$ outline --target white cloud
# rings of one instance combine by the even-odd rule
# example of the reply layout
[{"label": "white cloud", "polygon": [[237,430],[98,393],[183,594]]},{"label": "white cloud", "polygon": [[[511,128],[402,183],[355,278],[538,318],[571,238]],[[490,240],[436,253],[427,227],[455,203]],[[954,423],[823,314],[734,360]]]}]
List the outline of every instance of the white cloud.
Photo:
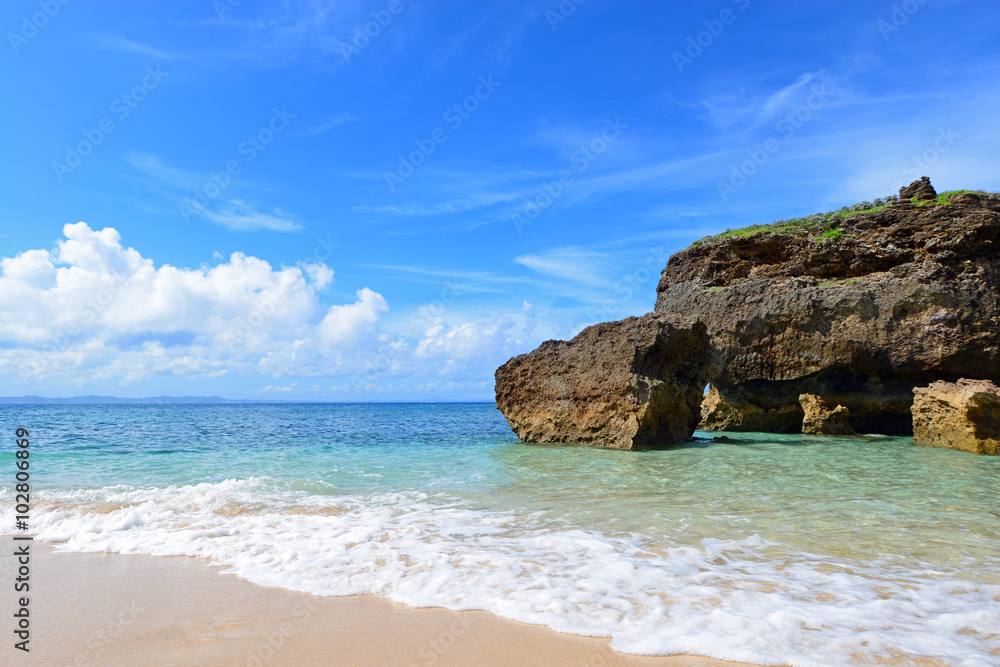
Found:
[{"label": "white cloud", "polygon": [[420,368],[425,376],[447,376],[472,382],[492,379],[495,369],[512,357],[531,350],[543,341],[554,338],[569,339],[581,329],[569,318],[557,323],[539,317],[530,303],[525,301],[520,310],[472,320],[454,316],[448,319],[458,320],[456,324],[449,324],[445,317],[436,317],[426,324],[422,335],[414,350],[414,368]]},{"label": "white cloud", "polygon": [[[232,196],[241,191],[246,192],[247,182],[241,187],[232,179],[220,188],[207,175],[166,165],[155,154],[134,152],[126,155],[126,161],[138,171],[152,178],[151,189],[178,202],[178,210],[185,219],[192,215],[200,217],[235,231],[267,230],[289,232],[303,228],[291,214],[275,206],[270,212],[257,211],[257,205]],[[225,189],[229,197],[207,198],[208,185],[213,186],[216,197]],[[194,189],[198,196],[193,198],[188,194],[179,194]]]},{"label": "white cloud", "polygon": [[43,250],[29,250],[16,258],[3,258],[0,262],[0,270],[4,276],[14,283],[20,283],[32,287],[40,287],[53,282],[56,274],[56,269],[48,252]]},{"label": "white cloud", "polygon": [[145,56],[150,56],[159,60],[171,60],[177,58],[177,54],[168,52],[147,44],[140,43],[126,38],[120,35],[108,34],[103,35],[98,35],[94,38],[107,47],[118,50],[139,54]]},{"label": "white cloud", "polygon": [[443,358],[449,363],[479,358],[485,356],[491,357],[507,347],[509,342],[508,333],[514,323],[512,319],[506,316],[501,316],[491,321],[479,322],[468,322],[449,327],[441,318],[437,318],[426,330],[415,351],[417,357],[434,357]]},{"label": "white cloud", "polygon": [[359,397],[372,392],[467,392],[479,398],[489,394],[495,369],[513,356],[536,347],[543,339],[572,337],[579,329],[570,315],[556,310],[540,318],[531,305],[495,314],[449,312],[437,302],[400,315],[395,322],[410,321],[387,334],[389,304],[380,293],[364,286],[347,303],[323,303],[321,291],[333,282],[333,270],[321,262],[274,267],[265,260],[238,252],[193,269],[158,263],[124,244],[115,228],[96,230],[81,222],[64,226],[64,237],[52,250],[34,249],[0,259],[0,311],[18,315],[0,320],[0,371],[30,394],[42,386],[62,388],[139,382],[200,381],[230,375],[251,378],[243,390],[276,395],[301,392],[314,383],[302,378],[334,378],[333,387]]},{"label": "white cloud", "polygon": [[760,106],[759,115],[764,120],[771,119],[787,108],[800,95],[800,91],[817,77],[817,73],[804,73],[793,83],[788,85],[765,98],[763,102]]},{"label": "white cloud", "polygon": [[424,216],[447,215],[475,210],[501,203],[508,203],[522,198],[531,193],[532,189],[526,189],[521,191],[479,193],[471,196],[464,196],[459,199],[427,205],[416,204],[398,206],[394,205],[380,206],[354,206],[355,210],[364,212],[385,213],[407,216]]},{"label": "white cloud", "polygon": [[806,72],[799,75],[793,82],[773,91],[761,88],[753,89],[743,85],[736,89],[723,89],[700,101],[701,106],[707,111],[709,120],[720,128],[729,131],[735,131],[741,128],[754,128],[772,123],[775,119],[807,101],[812,93],[812,84],[819,83],[824,91],[839,102],[844,102],[845,93],[833,78],[821,70],[816,72]]},{"label": "white cloud", "polygon": [[203,186],[207,175],[191,171],[180,169],[164,164],[160,158],[153,154],[144,152],[133,152],[126,155],[125,159],[127,163],[140,172],[153,177],[164,185],[180,189],[189,189]]},{"label": "white cloud", "polygon": [[357,121],[358,118],[346,112],[336,115],[329,115],[320,123],[316,125],[311,125],[303,131],[296,133],[300,136],[306,136],[310,137],[322,134],[347,121]]},{"label": "white cloud", "polygon": [[600,266],[605,259],[603,255],[596,252],[573,246],[555,249],[543,254],[529,254],[516,257],[515,261],[537,272],[569,281],[594,286],[606,285],[606,281],[598,275]]},{"label": "white cloud", "polygon": [[[232,372],[269,372],[273,374],[349,372],[360,363],[357,352],[377,348],[385,339],[375,334],[375,323],[388,306],[381,295],[367,288],[358,291],[357,302],[323,307],[317,293],[331,283],[334,271],[324,264],[309,263],[277,269],[258,258],[234,252],[226,261],[194,269],[156,264],[132,248],[124,247],[115,228],[96,230],[81,222],[64,226],[64,237],[53,251],[31,250],[0,260],[0,309],[19,316],[0,321],[0,366],[8,375],[23,374],[24,379],[57,378],[68,380],[109,379],[132,381],[157,373],[186,376],[209,376]],[[288,367],[275,366],[274,359],[289,363]]]},{"label": "white cloud", "polygon": [[319,325],[318,330],[321,342],[325,349],[333,348],[347,344],[356,345],[362,337],[374,335],[374,327],[381,313],[388,311],[388,304],[381,295],[367,288],[363,288],[357,292],[358,301],[352,304],[331,306],[328,312]]},{"label": "white cloud", "polygon": [[258,211],[250,204],[235,199],[230,201],[216,210],[198,206],[190,202],[192,210],[199,215],[235,231],[251,231],[263,229],[275,231],[294,231],[302,228],[289,214],[276,207],[271,214]]},{"label": "white cloud", "polygon": [[301,390],[299,383],[293,383],[289,385],[279,386],[271,385],[255,390],[248,390],[247,393],[274,393],[272,392],[284,393]]}]

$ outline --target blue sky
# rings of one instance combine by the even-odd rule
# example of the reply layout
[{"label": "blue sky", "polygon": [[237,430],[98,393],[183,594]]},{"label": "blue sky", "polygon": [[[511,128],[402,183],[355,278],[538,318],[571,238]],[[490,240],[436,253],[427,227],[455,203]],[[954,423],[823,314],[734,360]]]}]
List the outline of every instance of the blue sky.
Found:
[{"label": "blue sky", "polygon": [[669,255],[708,233],[831,209],[884,195],[926,173],[939,189],[999,189],[1000,5],[989,2],[761,2],[750,0],[689,3],[535,2],[357,2],[212,0],[150,3],[7,1],[0,10],[3,136],[0,307],[0,394],[222,395],[234,398],[305,400],[491,400],[495,366],[549,338],[568,338],[590,323],[644,313],[653,307],[656,280]]}]

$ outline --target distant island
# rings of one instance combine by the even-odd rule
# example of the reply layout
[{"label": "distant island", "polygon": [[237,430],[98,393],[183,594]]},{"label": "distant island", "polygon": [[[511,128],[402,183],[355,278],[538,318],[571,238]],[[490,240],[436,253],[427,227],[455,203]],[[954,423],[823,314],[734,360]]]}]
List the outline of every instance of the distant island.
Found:
[{"label": "distant island", "polygon": [[247,399],[231,399],[215,396],[206,397],[200,396],[163,396],[136,398],[128,398],[94,395],[70,397],[58,397],[52,398],[32,395],[0,397],[0,404],[230,404],[284,402],[288,401],[266,401]]},{"label": "distant island", "polygon": [[414,400],[404,401],[339,401],[272,399],[233,399],[216,396],[163,396],[132,398],[94,395],[67,397],[46,397],[33,395],[0,397],[0,405],[21,404],[55,405],[62,404],[88,405],[107,404],[147,404],[209,404],[213,405],[226,404],[334,404],[357,403],[401,403],[408,404],[441,403],[489,403],[489,401],[450,401],[428,400],[418,401]]}]

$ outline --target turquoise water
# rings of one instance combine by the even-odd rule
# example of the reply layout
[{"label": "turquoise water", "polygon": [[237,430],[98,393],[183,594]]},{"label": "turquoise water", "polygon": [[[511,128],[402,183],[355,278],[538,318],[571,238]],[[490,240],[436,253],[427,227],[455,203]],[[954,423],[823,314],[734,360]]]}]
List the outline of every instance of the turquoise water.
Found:
[{"label": "turquoise water", "polygon": [[33,529],[70,550],[202,556],[251,581],[324,595],[376,594],[410,605],[480,609],[578,634],[609,636],[619,650],[650,654],[691,653],[766,664],[847,665],[853,653],[866,661],[893,656],[938,657],[953,664],[992,665],[1000,658],[1000,458],[914,446],[908,438],[840,438],[739,434],[722,443],[703,433],[683,446],[629,453],[581,446],[520,445],[492,404],[281,405],[4,406],[0,426],[12,443],[0,456],[0,531],[13,526],[13,431],[20,425],[32,431]]}]

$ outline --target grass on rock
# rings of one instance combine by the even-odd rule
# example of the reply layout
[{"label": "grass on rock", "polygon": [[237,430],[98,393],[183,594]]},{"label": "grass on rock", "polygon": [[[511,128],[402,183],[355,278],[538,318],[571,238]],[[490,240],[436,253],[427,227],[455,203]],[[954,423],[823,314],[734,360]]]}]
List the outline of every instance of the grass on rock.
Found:
[{"label": "grass on rock", "polygon": [[[861,214],[871,214],[886,208],[897,201],[898,197],[894,195],[889,197],[859,203],[833,211],[815,214],[799,218],[787,219],[768,224],[759,224],[737,229],[728,229],[723,232],[705,237],[692,243],[691,248],[728,238],[750,237],[765,233],[788,234],[804,234],[824,240],[835,240],[843,237],[847,234],[839,227],[840,221],[848,217]],[[999,193],[990,193],[978,190],[954,190],[939,194],[934,200],[928,201],[910,200],[915,204],[921,206],[950,206],[952,196],[970,193],[985,197],[1000,197]]]}]

